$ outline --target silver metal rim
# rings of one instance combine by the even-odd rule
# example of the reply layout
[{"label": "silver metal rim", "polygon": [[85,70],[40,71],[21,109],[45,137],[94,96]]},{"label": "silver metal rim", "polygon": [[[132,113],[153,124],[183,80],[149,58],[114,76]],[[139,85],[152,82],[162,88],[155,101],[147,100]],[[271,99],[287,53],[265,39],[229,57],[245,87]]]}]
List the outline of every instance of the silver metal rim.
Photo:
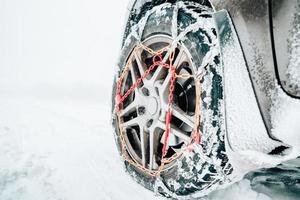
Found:
[{"label": "silver metal rim", "polygon": [[[146,77],[142,82],[126,100],[123,104],[123,107],[120,112],[121,126],[124,132],[126,148],[131,158],[147,169],[152,170],[157,170],[161,163],[163,139],[165,135],[165,131],[166,127],[165,122],[166,112],[168,107],[169,85],[170,87],[171,74],[164,67],[158,67],[153,73]],[[177,78],[174,93],[175,101],[171,106],[172,115],[171,128],[168,143],[169,148],[166,157],[170,157],[187,146],[191,140],[192,132],[194,127],[195,105],[196,94],[195,79],[191,78]],[[195,69],[192,62],[191,57],[186,47],[182,44],[178,43],[174,45],[171,37],[164,35],[155,35],[143,41],[143,45],[155,50],[161,49],[169,45],[173,46],[163,54],[163,61],[166,63],[170,54],[175,48],[175,55],[173,64],[176,68],[176,74],[186,74],[195,75]],[[142,49],[135,50],[128,56],[129,62],[129,71],[125,76],[122,86],[121,92],[122,96],[136,80],[144,73],[151,63],[152,59],[151,54]],[[174,161],[164,166],[164,169],[170,168],[175,163]]]}]

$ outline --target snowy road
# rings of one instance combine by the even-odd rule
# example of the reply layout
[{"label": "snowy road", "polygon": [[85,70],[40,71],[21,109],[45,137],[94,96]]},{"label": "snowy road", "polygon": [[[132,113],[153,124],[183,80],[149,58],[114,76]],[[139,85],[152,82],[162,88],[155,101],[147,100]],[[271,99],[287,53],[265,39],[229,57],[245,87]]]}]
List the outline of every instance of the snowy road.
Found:
[{"label": "snowy road", "polygon": [[0,160],[0,199],[20,199],[24,200],[35,199],[68,199],[72,200],[89,199],[122,199],[130,194],[130,199],[138,199],[142,196],[146,199],[154,199],[150,192],[143,190],[124,174],[116,151],[111,129],[109,123],[109,102],[101,103],[94,101],[77,101],[73,99],[63,99],[43,100],[30,98],[12,97],[1,97],[0,104]]}]

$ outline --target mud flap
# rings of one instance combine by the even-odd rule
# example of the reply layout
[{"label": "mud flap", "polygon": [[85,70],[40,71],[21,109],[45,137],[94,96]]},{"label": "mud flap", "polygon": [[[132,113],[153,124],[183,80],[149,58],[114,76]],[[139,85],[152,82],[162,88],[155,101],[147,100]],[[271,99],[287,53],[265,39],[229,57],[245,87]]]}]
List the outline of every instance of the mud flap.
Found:
[{"label": "mud flap", "polygon": [[227,11],[222,10],[215,13],[214,15],[218,32],[219,41],[221,56],[223,71],[224,84],[225,118],[226,134],[225,139],[226,149],[229,159],[232,164],[236,174],[241,177],[242,176],[249,171],[264,167],[270,167],[278,164],[285,160],[289,159],[287,155],[273,156],[269,153],[275,149],[282,146],[288,146],[281,142],[271,138],[268,133],[262,117],[256,97],[241,46],[231,19]]}]

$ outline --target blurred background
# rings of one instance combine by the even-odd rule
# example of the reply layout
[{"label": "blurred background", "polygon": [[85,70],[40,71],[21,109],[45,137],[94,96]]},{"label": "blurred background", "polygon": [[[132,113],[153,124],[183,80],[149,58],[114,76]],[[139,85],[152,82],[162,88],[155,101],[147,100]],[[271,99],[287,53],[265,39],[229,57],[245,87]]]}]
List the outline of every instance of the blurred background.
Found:
[{"label": "blurred background", "polygon": [[[128,0],[112,0],[108,1],[90,0],[54,0],[50,1],[40,0],[0,0],[0,200],[70,200],[95,199],[108,200],[131,199],[160,199],[134,182],[124,172],[116,149],[110,124],[111,92],[113,78],[116,64],[119,53],[127,9]],[[260,181],[264,182],[268,178],[263,174],[257,174],[242,181],[225,190],[211,194],[207,199],[251,199],[269,200],[268,191],[264,189]]]},{"label": "blurred background", "polygon": [[51,95],[48,93],[61,91],[65,97],[73,95],[72,89],[79,90],[83,90],[86,96],[92,95],[102,99],[99,91],[100,87],[106,88],[111,86],[112,76],[120,47],[121,36],[123,31],[123,22],[125,22],[125,16],[128,0],[114,0],[104,3],[100,1],[90,0],[85,1],[75,0],[57,0],[49,1],[31,0],[27,1],[13,0],[0,0],[0,82],[2,92],[14,92],[20,94],[21,91],[24,95],[35,93],[33,95],[44,96]]}]

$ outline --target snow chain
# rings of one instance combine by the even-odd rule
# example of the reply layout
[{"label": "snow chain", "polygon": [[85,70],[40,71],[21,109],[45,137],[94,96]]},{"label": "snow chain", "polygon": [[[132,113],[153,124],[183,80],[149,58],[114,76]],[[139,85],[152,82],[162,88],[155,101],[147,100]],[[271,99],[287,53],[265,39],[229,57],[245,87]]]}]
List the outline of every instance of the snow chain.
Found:
[{"label": "snow chain", "polygon": [[[134,53],[132,53],[127,62],[125,66],[123,71],[117,81],[117,87],[115,101],[115,108],[117,116],[119,127],[120,138],[121,144],[121,153],[124,160],[135,167],[147,174],[153,177],[156,177],[160,175],[165,165],[171,163],[182,155],[185,150],[192,151],[194,144],[200,144],[201,140],[200,125],[200,98],[201,92],[200,81],[201,77],[198,77],[194,75],[186,74],[182,74],[180,75],[176,74],[176,69],[173,65],[173,62],[175,54],[175,50],[172,51],[169,56],[169,64],[163,60],[163,52],[171,48],[169,45],[157,51],[154,50],[141,43],[134,48],[134,52],[140,49],[142,49],[153,55],[152,65],[133,83],[123,96],[121,94],[121,89],[124,77],[130,71],[129,65],[132,60],[131,57]],[[151,170],[145,167],[132,158],[128,155],[124,134],[125,129],[122,125],[121,120],[120,113],[122,105],[124,101],[145,78],[157,67],[164,67],[168,69],[171,74],[171,78],[169,90],[168,103],[168,107],[166,115],[166,133],[164,138],[164,142],[162,150],[162,154],[161,163],[157,170]],[[174,98],[174,91],[176,78],[189,78],[192,77],[195,79],[196,88],[196,104],[195,113],[194,126],[191,139],[188,145],[179,152],[175,153],[172,157],[166,158],[168,147],[168,141],[170,130],[170,126],[172,114],[171,106],[173,102]]]}]

